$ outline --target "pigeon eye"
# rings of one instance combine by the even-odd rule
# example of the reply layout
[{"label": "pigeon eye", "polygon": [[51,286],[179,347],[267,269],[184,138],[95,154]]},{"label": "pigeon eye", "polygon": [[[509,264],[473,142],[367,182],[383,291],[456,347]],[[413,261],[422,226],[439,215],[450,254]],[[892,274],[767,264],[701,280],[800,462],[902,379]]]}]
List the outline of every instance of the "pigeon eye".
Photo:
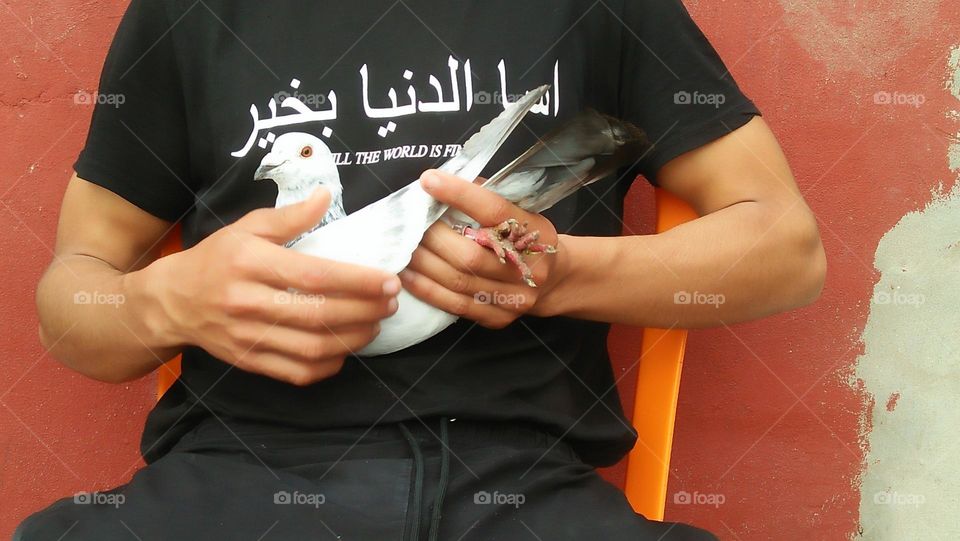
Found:
[{"label": "pigeon eye", "polygon": [[308,158],[312,156],[313,152],[313,150],[311,146],[306,146],[302,148],[300,152],[300,156],[304,158]]}]

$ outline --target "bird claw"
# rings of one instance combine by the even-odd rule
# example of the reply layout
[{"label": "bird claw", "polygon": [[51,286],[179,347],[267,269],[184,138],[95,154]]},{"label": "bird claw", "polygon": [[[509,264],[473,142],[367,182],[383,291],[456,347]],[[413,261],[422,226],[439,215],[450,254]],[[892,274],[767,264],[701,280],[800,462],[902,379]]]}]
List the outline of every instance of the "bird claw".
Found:
[{"label": "bird claw", "polygon": [[527,232],[527,224],[521,224],[515,219],[509,219],[495,226],[476,229],[465,225],[458,225],[453,228],[460,233],[480,245],[493,251],[504,265],[508,261],[518,268],[525,283],[531,287],[537,287],[532,277],[532,271],[523,259],[525,255],[540,253],[552,254],[557,252],[555,246],[539,242],[539,231]]}]

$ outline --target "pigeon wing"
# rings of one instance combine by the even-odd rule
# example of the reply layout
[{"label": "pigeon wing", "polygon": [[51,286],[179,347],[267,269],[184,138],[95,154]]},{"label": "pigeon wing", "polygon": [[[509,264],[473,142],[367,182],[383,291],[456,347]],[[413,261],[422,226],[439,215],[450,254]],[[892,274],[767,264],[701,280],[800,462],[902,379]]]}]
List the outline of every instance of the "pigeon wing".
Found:
[{"label": "pigeon wing", "polygon": [[483,186],[495,192],[529,212],[540,213],[581,188],[614,173],[620,168],[637,162],[651,146],[644,132],[631,124],[589,109],[580,113],[567,123],[541,139],[529,149],[486,181]]}]

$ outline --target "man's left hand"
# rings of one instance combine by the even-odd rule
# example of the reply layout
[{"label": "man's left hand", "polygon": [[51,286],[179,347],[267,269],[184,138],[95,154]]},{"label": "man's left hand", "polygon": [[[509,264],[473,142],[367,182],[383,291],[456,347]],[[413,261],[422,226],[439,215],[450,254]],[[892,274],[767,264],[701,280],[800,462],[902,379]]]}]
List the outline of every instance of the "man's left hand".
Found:
[{"label": "man's left hand", "polygon": [[509,262],[502,264],[493,251],[464,236],[445,223],[438,222],[429,228],[407,267],[400,275],[404,288],[419,299],[446,312],[475,321],[487,328],[503,328],[525,313],[541,315],[545,300],[560,278],[563,254],[562,243],[552,223],[541,215],[527,212],[491,191],[452,175],[436,170],[427,170],[421,177],[421,185],[432,196],[471,217],[483,227],[495,226],[511,218],[527,226],[528,231],[539,231],[539,243],[557,246],[557,254],[541,253],[522,255],[532,274],[532,278],[538,287],[531,287],[525,284],[517,267]]}]

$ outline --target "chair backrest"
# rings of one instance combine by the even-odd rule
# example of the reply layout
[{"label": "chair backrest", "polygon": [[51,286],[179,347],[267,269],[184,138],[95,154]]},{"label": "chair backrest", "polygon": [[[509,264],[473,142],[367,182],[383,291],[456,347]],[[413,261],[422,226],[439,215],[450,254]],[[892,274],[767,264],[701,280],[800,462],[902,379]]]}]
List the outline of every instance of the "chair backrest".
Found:
[{"label": "chair backrest", "polygon": [[[687,335],[687,330],[671,329],[644,328],[640,358],[637,369],[637,381],[632,425],[638,433],[638,441],[628,457],[625,492],[634,510],[652,520],[663,520],[670,469],[670,460],[681,374]],[[656,229],[658,233],[697,218],[696,212],[680,199],[661,189],[656,189]]]},{"label": "chair backrest", "polygon": [[[686,330],[645,328],[643,333],[641,354],[638,367],[633,424],[638,433],[638,440],[628,459],[625,492],[635,511],[653,520],[663,520],[669,474],[669,466],[681,372],[687,334]],[[656,189],[656,231],[661,232],[696,218],[696,213],[684,202],[661,189]],[[179,355],[158,370],[158,399],[164,394],[179,376],[181,359]],[[180,229],[178,225],[165,240],[162,256],[181,250]]]}]

